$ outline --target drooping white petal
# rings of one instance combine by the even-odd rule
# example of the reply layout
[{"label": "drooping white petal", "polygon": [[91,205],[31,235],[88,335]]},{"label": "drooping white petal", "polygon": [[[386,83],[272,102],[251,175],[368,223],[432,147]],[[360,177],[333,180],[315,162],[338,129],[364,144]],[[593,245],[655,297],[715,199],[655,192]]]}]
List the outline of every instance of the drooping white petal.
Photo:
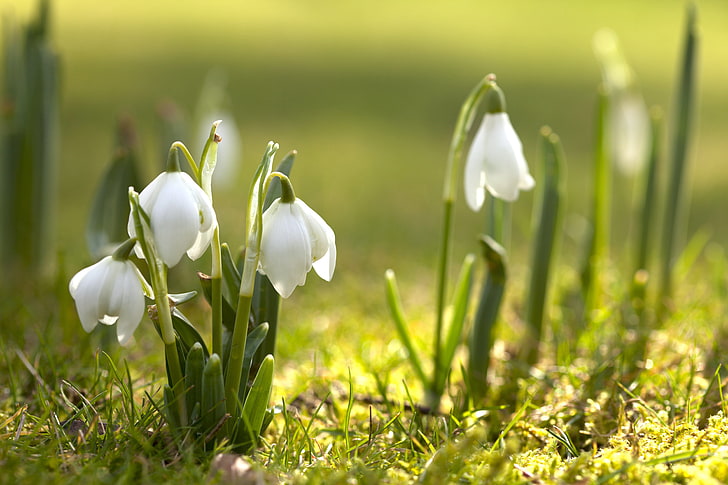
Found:
[{"label": "drooping white petal", "polygon": [[96,265],[93,265],[82,269],[72,277],[69,283],[69,292],[73,298],[75,298],[78,290],[79,285],[84,278],[92,269]]},{"label": "drooping white petal", "polygon": [[513,201],[517,199],[519,191],[520,175],[520,170],[518,157],[523,155],[518,152],[521,148],[519,140],[518,146],[513,146],[514,138],[512,134],[513,130],[506,113],[496,113],[492,114],[486,114],[483,121],[484,129],[486,133],[484,145],[484,168],[486,189],[495,197],[508,201]]},{"label": "drooping white petal", "polygon": [[322,217],[301,200],[298,198],[294,204],[300,207],[310,235],[311,239],[313,266],[314,271],[323,279],[327,281],[331,281],[335,269],[336,261],[336,252],[335,235],[330,226],[326,223]]},{"label": "drooping white petal", "polygon": [[202,256],[209,246],[212,239],[214,230],[217,226],[216,214],[209,198],[205,192],[190,178],[186,177],[183,181],[192,196],[196,202],[198,209],[198,213],[200,226],[195,241],[192,246],[188,249],[187,253],[191,260],[195,260]]},{"label": "drooping white petal", "polygon": [[120,294],[121,305],[116,328],[118,341],[122,345],[126,345],[143,317],[145,308],[144,296],[141,282],[136,273],[137,269],[131,262],[125,261],[125,269],[118,285],[118,290]]},{"label": "drooping white petal", "polygon": [[108,270],[99,289],[99,298],[100,306],[104,313],[100,316],[99,321],[104,324],[109,325],[116,323],[123,307],[122,305],[123,281],[125,270],[124,262],[111,259],[108,265]]},{"label": "drooping white petal", "polygon": [[524,155],[521,141],[509,120],[504,127],[506,137],[513,148],[513,152],[516,159],[519,172],[519,177],[518,190],[531,190],[535,185],[535,181],[529,172],[529,169]]},{"label": "drooping white petal", "polygon": [[330,281],[332,280],[336,264],[337,252],[335,241],[335,235],[333,231],[330,227],[326,226],[327,237],[329,244],[328,251],[320,259],[313,261],[313,269],[320,277],[326,281]]},{"label": "drooping white petal", "polygon": [[99,289],[102,285],[108,270],[108,264],[112,259],[109,255],[95,264],[79,271],[71,280],[69,284],[69,292],[74,299],[78,315],[85,332],[91,332],[97,325],[100,317],[102,317],[99,296]]},{"label": "drooping white petal", "polygon": [[485,199],[485,178],[484,165],[486,136],[484,120],[477,131],[470,148],[466,161],[464,177],[464,188],[466,201],[470,208],[475,211],[479,211],[483,204]]},{"label": "drooping white petal", "polygon": [[196,260],[200,258],[205,252],[209,246],[211,242],[216,226],[215,224],[203,232],[199,232],[196,239],[194,243],[187,252],[188,257],[192,260]]},{"label": "drooping white petal", "polygon": [[[164,172],[152,181],[139,195],[140,206],[149,215],[151,229],[159,256],[169,267],[176,265],[182,257],[187,252],[191,259],[197,259],[206,251],[212,237],[214,227],[217,223],[215,211],[209,198],[201,188],[185,172]],[[131,214],[127,228],[131,238],[136,235]],[[137,256],[144,257],[138,244],[135,248]]]},{"label": "drooping white petal", "polygon": [[281,203],[279,198],[269,207],[263,215],[263,229],[261,237],[260,269],[266,274],[277,292],[284,298],[289,297],[297,286],[305,284],[306,276],[312,265],[311,246],[305,222],[293,213],[293,205],[288,203]]},{"label": "drooping white petal", "polygon": [[[139,195],[139,205],[146,211],[155,203],[158,197],[161,188],[164,184],[167,172],[164,172],[159,175],[146,186]],[[130,213],[127,226],[127,230],[129,237],[136,237],[136,230],[133,215]],[[135,253],[140,259],[144,259],[144,255],[140,245],[136,244],[134,248]]]},{"label": "drooping white petal", "polygon": [[216,215],[211,202],[208,196],[201,187],[192,180],[187,174],[181,173],[180,181],[186,188],[198,207],[199,227],[199,231],[206,231],[211,227],[216,224]]},{"label": "drooping white petal", "polygon": [[181,177],[187,175],[181,172],[168,172],[165,184],[161,187],[155,204],[148,210],[150,218],[151,226],[159,256],[169,267],[175,266],[186,252],[196,241],[200,226],[200,216],[196,201],[189,192]]}]

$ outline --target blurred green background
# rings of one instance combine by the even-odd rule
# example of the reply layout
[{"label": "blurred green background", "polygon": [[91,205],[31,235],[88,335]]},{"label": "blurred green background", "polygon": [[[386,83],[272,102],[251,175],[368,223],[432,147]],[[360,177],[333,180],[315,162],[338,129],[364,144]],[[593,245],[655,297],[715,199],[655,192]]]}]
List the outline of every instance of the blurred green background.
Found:
[{"label": "blurred green background", "polygon": [[[82,233],[96,186],[113,153],[115,121],[123,114],[136,120],[143,151],[145,177],[149,181],[164,163],[159,121],[156,114],[160,102],[171,99],[190,114],[194,109],[205,77],[212,68],[221,68],[228,77],[232,113],[236,118],[243,142],[243,167],[237,188],[217,191],[216,205],[222,221],[223,238],[238,246],[242,241],[244,207],[250,177],[269,139],[281,144],[281,155],[295,148],[300,153],[292,176],[298,195],[330,222],[337,235],[340,262],[334,281],[379,280],[387,267],[410,271],[435,262],[442,214],[440,201],[447,151],[460,104],[482,76],[493,71],[506,94],[510,116],[523,141],[527,160],[539,178],[538,129],[547,123],[561,136],[568,161],[567,233],[579,216],[588,215],[595,93],[601,75],[592,51],[592,35],[601,27],[612,27],[638,76],[648,105],[660,104],[670,117],[684,30],[685,2],[660,0],[594,2],[517,0],[504,2],[462,0],[444,1],[371,0],[366,2],[281,0],[259,1],[124,0],[108,1],[57,0],[51,3],[52,40],[61,56],[61,162],[57,210],[57,246],[67,252],[72,267],[89,262]],[[725,240],[726,142],[728,127],[728,5],[724,0],[696,1],[700,29],[698,99],[689,181],[693,192],[691,228],[710,226],[717,238]],[[469,214],[460,195],[456,222],[459,251],[475,250],[474,238],[483,226],[483,215]],[[513,245],[525,247],[533,194],[526,194],[515,205]],[[622,237],[629,227],[623,212],[632,197],[629,181],[617,179],[615,193],[617,237]],[[33,0],[2,0],[0,12],[13,14],[26,23],[37,7]],[[578,252],[568,251],[567,262],[577,260]],[[199,139],[182,140],[193,148]]]}]

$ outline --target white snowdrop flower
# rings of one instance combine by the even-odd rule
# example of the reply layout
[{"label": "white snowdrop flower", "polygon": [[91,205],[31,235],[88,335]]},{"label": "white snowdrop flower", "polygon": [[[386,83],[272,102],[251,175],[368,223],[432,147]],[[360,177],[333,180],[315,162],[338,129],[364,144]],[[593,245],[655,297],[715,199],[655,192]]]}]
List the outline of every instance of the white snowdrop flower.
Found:
[{"label": "white snowdrop flower", "polygon": [[534,187],[535,182],[529,171],[520,140],[514,129],[504,108],[505,102],[501,91],[497,86],[493,86],[486,96],[487,111],[475,136],[466,159],[464,185],[466,200],[471,209],[478,211],[484,203],[486,190],[496,197],[506,201],[516,201],[521,190],[529,190]]},{"label": "white snowdrop flower", "polygon": [[[149,217],[154,242],[160,258],[169,267],[175,266],[185,253],[193,260],[198,259],[208,248],[215,228],[217,224],[216,215],[209,197],[192,179],[188,174],[180,171],[166,171],[153,180],[139,195],[140,206]],[[131,237],[136,237],[136,232],[133,218],[130,214],[128,225],[128,232]],[[143,257],[141,249],[137,244],[136,252],[139,257]]]},{"label": "white snowdrop flower", "polygon": [[[126,345],[143,317],[145,308],[144,293],[151,294],[151,290],[134,264],[127,259],[131,244],[125,243],[111,256],[107,256],[95,264],[81,270],[70,280],[69,291],[75,302],[76,308],[84,330],[89,333],[100,323],[107,325],[116,324],[117,337],[120,345]],[[135,240],[129,240],[132,245]]]},{"label": "white snowdrop flower", "polygon": [[332,279],[336,263],[336,254],[335,235],[332,229],[320,216],[301,200],[297,198],[292,202],[285,202],[280,198],[275,200],[262,216],[262,229],[259,268],[260,272],[266,274],[278,293],[285,298],[289,297],[297,286],[305,284],[307,273],[313,268],[322,279],[328,281]]}]

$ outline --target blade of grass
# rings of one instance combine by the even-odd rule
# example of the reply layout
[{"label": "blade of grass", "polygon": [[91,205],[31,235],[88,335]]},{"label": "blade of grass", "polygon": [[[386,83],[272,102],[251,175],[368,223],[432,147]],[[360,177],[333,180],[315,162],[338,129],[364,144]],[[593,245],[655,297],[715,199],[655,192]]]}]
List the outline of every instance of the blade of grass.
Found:
[{"label": "blade of grass", "polygon": [[676,245],[685,210],[684,195],[684,176],[687,163],[687,156],[689,136],[692,125],[697,50],[698,38],[696,30],[696,7],[691,3],[687,10],[685,41],[677,94],[677,111],[674,121],[671,138],[672,142],[669,184],[665,207],[661,254],[661,277],[659,293],[660,297],[658,315],[662,315],[666,305],[672,294],[672,270]]}]

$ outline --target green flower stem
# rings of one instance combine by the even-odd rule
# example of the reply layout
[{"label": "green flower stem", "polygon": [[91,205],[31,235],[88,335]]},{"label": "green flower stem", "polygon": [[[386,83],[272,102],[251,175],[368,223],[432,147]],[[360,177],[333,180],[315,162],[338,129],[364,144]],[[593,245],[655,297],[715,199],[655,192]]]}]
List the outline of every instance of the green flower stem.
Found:
[{"label": "green flower stem", "polygon": [[248,295],[239,294],[236,316],[228,364],[226,368],[225,395],[227,412],[232,416],[239,416],[238,410],[240,382],[243,368],[245,349],[247,341],[248,323],[252,299],[252,292]]},{"label": "green flower stem", "polygon": [[212,310],[212,346],[213,352],[221,356],[222,354],[222,335],[223,331],[222,316],[222,264],[221,247],[219,231],[219,227],[216,227],[213,232],[213,236],[211,246],[212,259],[211,282]]},{"label": "green flower stem", "polygon": [[165,353],[170,375],[170,380],[169,384],[173,391],[179,412],[180,420],[182,426],[187,426],[187,416],[183,382],[184,382],[184,375],[182,370],[178,353],[176,338],[173,327],[166,280],[166,268],[163,264],[155,271],[150,264],[150,274],[156,274],[156,276],[151,278],[154,292],[158,318],[163,341],[165,346]]},{"label": "green flower stem", "polygon": [[488,220],[486,224],[487,230],[487,234],[504,247],[508,247],[511,229],[511,205],[507,202],[495,197],[488,193],[486,197],[489,202],[488,207]]},{"label": "green flower stem", "polygon": [[285,174],[276,171],[271,173],[267,178],[265,184],[265,193],[267,193],[271,183],[273,179],[278,178],[282,184],[280,186],[281,190],[281,202],[287,203],[291,203],[295,202],[296,198],[294,190],[289,178]]},{"label": "green flower stem", "polygon": [[445,301],[447,289],[446,285],[449,265],[450,248],[453,220],[453,208],[456,197],[463,149],[480,101],[485,93],[495,85],[495,75],[489,74],[479,82],[462,105],[453,135],[450,148],[445,176],[443,199],[444,208],[441,247],[438,266],[436,296],[436,318],[435,341],[433,360],[434,364],[434,373],[432,381],[432,386],[440,380],[440,373],[448,371],[441,368],[442,337],[445,308]]},{"label": "green flower stem", "polygon": [[[199,180],[200,178],[200,171],[197,164],[191,154],[187,148],[181,141],[176,141],[171,144],[170,149],[170,156],[173,151],[178,150],[182,152],[185,158],[189,164],[191,168],[196,179]],[[176,169],[179,170],[179,164]]]},{"label": "green flower stem", "polygon": [[260,227],[259,223],[253,226],[253,230],[249,236],[245,256],[235,320],[230,352],[226,369],[225,393],[227,412],[232,416],[238,416],[237,407],[239,399],[240,381],[242,375],[249,320],[259,256],[259,236],[255,226]]},{"label": "green flower stem", "polygon": [[151,282],[154,293],[160,331],[165,348],[166,359],[170,376],[169,388],[172,388],[177,405],[182,426],[186,426],[187,422],[186,406],[182,382],[184,378],[178,353],[169,300],[167,281],[167,266],[157,257],[152,240],[148,238],[146,230],[148,226],[139,201],[139,195],[130,187],[129,196],[138,241],[148,264]]}]

